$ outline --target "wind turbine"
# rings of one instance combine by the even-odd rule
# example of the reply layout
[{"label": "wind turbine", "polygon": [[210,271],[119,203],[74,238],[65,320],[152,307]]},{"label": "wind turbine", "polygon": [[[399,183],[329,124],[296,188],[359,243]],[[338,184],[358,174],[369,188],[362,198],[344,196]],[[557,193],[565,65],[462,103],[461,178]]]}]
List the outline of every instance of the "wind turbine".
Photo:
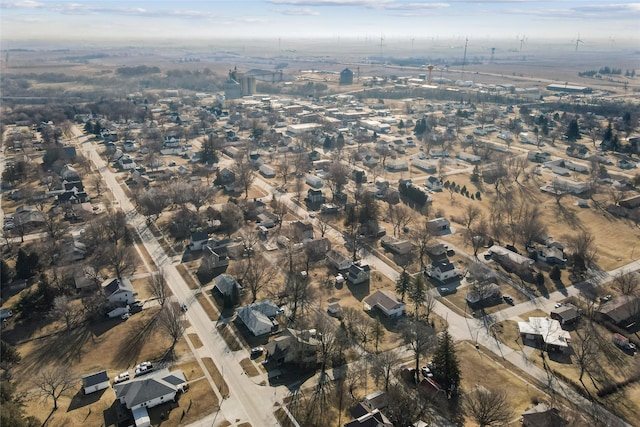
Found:
[{"label": "wind turbine", "polygon": [[578,37],[575,41],[575,49],[576,53],[578,51],[579,43],[583,43],[583,42],[580,38],[580,34],[578,34]]},{"label": "wind turbine", "polygon": [[523,46],[525,43],[527,39],[526,38],[524,34],[523,34],[519,41],[520,43],[520,51],[522,51],[523,47]]}]

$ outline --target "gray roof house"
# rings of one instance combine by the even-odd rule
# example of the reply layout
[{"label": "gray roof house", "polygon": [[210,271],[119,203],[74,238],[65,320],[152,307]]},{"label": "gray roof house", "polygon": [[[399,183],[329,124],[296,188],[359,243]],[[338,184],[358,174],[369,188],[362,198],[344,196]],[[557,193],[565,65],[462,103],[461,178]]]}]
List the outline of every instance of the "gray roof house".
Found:
[{"label": "gray roof house", "polygon": [[215,284],[214,289],[218,291],[221,295],[225,296],[229,296],[232,294],[232,290],[234,286],[238,289],[239,293],[242,289],[242,288],[238,282],[230,275],[226,274],[222,274],[213,279]]},{"label": "gray roof house", "polygon": [[370,267],[367,265],[360,265],[354,262],[349,268],[347,275],[347,280],[354,285],[359,284],[366,282],[370,279]]},{"label": "gray roof house", "polygon": [[186,380],[184,373],[180,370],[171,372],[167,369],[163,369],[146,375],[137,377],[122,383],[113,385],[116,397],[124,406],[132,411],[136,426],[150,426],[148,418],[147,408],[151,408],[166,402],[175,401],[178,391],[184,391],[184,387]]},{"label": "gray roof house", "polygon": [[128,304],[133,304],[135,301],[135,297],[137,294],[132,286],[131,282],[128,278],[119,279],[108,279],[102,283],[102,289],[104,294],[109,302],[114,303],[122,302]]},{"label": "gray roof house", "polygon": [[386,317],[399,317],[403,315],[405,311],[405,304],[397,298],[393,292],[386,290],[379,290],[364,299],[364,309],[367,311],[377,308],[383,312]]},{"label": "gray roof house", "polygon": [[279,307],[270,300],[265,300],[236,309],[237,316],[248,329],[252,332],[254,336],[258,336],[270,333],[278,329],[278,322],[274,319],[281,311]]},{"label": "gray roof house", "polygon": [[98,372],[82,377],[82,382],[84,394],[88,394],[108,388],[110,384],[106,369]]}]

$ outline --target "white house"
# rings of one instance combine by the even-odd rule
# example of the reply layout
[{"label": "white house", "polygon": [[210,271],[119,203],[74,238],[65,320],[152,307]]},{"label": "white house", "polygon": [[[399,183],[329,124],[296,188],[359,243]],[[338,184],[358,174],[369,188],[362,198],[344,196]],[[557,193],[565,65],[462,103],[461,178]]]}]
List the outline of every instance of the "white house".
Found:
[{"label": "white house", "polygon": [[255,336],[263,335],[270,333],[278,328],[278,323],[274,318],[281,312],[278,306],[270,300],[264,300],[247,306],[239,307],[236,311],[238,317],[253,334]]},{"label": "white house", "polygon": [[107,299],[111,303],[118,303],[133,304],[137,295],[129,279],[125,278],[121,279],[107,279],[102,285],[103,292]]},{"label": "white house", "polygon": [[110,386],[109,379],[106,370],[103,370],[98,372],[82,377],[82,382],[84,394],[88,394],[103,390]]},{"label": "white house", "polygon": [[441,179],[433,176],[429,176],[425,182],[425,184],[424,184],[426,188],[432,191],[442,191],[443,187],[443,184]]},{"label": "white house", "polygon": [[200,232],[195,232],[191,234],[190,238],[190,242],[188,246],[191,251],[198,251],[202,250],[203,246],[209,239],[208,233],[199,231]]},{"label": "white house", "polygon": [[326,254],[326,258],[328,263],[338,270],[341,271],[349,269],[352,264],[351,259],[345,255],[343,253],[333,249],[330,249]]},{"label": "white house", "polygon": [[449,220],[445,218],[439,217],[441,218],[436,218],[432,220],[427,221],[427,227],[432,235],[442,235],[451,233],[450,224]]},{"label": "white house", "polygon": [[393,292],[386,290],[379,290],[364,299],[364,310],[369,311],[376,307],[382,311],[387,317],[399,317],[403,315],[405,311],[405,304],[397,298]]},{"label": "white house", "polygon": [[447,259],[442,259],[444,260],[434,261],[432,264],[431,276],[438,280],[443,282],[450,279],[458,277],[460,275],[460,271]]},{"label": "white house", "polygon": [[116,397],[122,404],[133,412],[134,417],[137,427],[149,425],[147,409],[154,407],[166,402],[175,401],[176,395],[179,391],[183,391],[186,380],[184,373],[180,370],[171,372],[167,369],[162,369],[146,375],[137,377],[125,382],[113,385]]},{"label": "white house", "polygon": [[570,339],[570,333],[562,329],[560,322],[554,319],[542,317],[529,317],[529,322],[518,321],[519,331],[523,339],[534,340],[541,342],[550,350],[565,351],[568,347]]},{"label": "white house", "polygon": [[370,267],[367,265],[361,265],[353,263],[349,268],[347,276],[347,280],[354,285],[366,282],[370,279]]},{"label": "white house", "polygon": [[490,247],[488,252],[491,254],[492,259],[504,266],[510,267],[521,268],[529,268],[534,262],[533,260],[527,257],[518,254],[501,246],[497,245],[494,245]]},{"label": "white house", "polygon": [[127,155],[123,155],[118,161],[119,165],[122,170],[131,170],[135,168],[136,166],[134,161]]}]

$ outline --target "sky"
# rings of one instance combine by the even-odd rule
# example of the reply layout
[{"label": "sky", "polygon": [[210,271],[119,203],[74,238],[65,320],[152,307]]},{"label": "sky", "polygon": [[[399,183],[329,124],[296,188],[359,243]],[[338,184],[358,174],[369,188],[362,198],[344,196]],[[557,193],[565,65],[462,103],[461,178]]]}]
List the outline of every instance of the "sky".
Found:
[{"label": "sky", "polygon": [[635,41],[640,45],[640,3],[623,0],[578,1],[574,0],[539,1],[535,0],[430,0],[173,0],[80,0],[72,1],[50,0],[0,0],[0,35],[3,40],[109,40],[264,38],[352,38],[377,40],[398,38],[415,39],[451,39],[468,37],[502,39],[536,38],[553,39],[601,39]]}]

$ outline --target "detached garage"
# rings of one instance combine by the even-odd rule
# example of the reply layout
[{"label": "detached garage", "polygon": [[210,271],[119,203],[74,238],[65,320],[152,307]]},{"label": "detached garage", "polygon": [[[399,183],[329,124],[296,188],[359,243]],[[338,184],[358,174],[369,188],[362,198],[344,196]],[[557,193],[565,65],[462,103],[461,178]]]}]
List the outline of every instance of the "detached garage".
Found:
[{"label": "detached garage", "polygon": [[88,394],[96,392],[107,388],[110,386],[109,379],[106,369],[83,377],[82,380],[84,394]]}]

